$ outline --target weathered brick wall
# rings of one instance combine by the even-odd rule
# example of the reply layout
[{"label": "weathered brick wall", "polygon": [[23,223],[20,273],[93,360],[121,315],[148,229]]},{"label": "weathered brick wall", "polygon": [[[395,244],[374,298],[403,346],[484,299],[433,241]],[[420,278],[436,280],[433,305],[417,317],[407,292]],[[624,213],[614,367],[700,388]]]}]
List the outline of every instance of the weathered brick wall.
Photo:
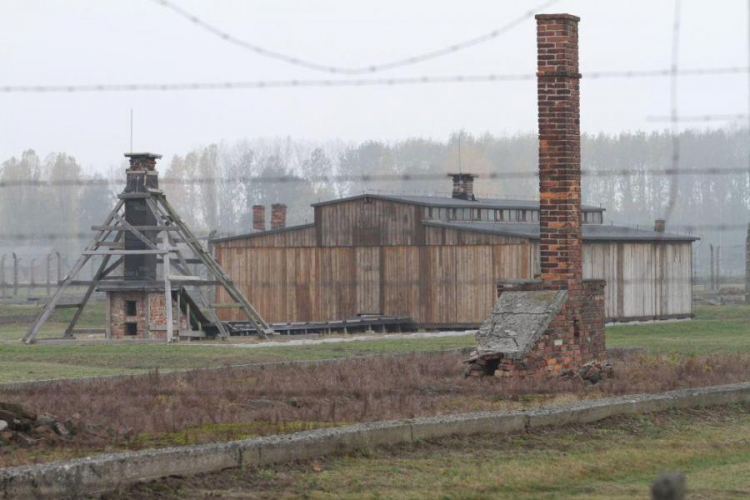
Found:
[{"label": "weathered brick wall", "polygon": [[[149,293],[143,292],[109,292],[109,313],[111,338],[129,338],[142,339],[149,338],[166,339],[166,316],[165,295],[160,292]],[[173,324],[175,339],[179,328],[187,328],[187,317],[179,311],[177,300],[173,300]],[[136,314],[132,316],[126,315],[126,301],[136,301]],[[137,323],[137,335],[128,335],[126,323]],[[147,321],[147,311],[149,316],[149,321]]]},{"label": "weathered brick wall", "polygon": [[[111,338],[147,338],[147,328],[145,294],[142,292],[109,292],[108,297],[109,310],[110,332]],[[134,301],[136,304],[136,314],[131,316],[126,314],[126,301]],[[136,323],[138,332],[135,336],[127,334],[127,330],[126,323]]]},{"label": "weathered brick wall", "polygon": [[265,231],[265,205],[252,205],[253,223],[253,229],[256,231]]},{"label": "weathered brick wall", "polygon": [[[528,354],[521,360],[500,359],[498,366],[498,375],[526,376],[549,372],[559,372],[570,369],[574,370],[587,362],[597,360],[602,361],[606,359],[605,336],[605,312],[604,291],[606,283],[604,280],[585,280],[582,284],[582,303],[573,304],[569,300]],[[528,281],[530,282],[498,283],[498,294],[508,291],[533,291],[550,289],[549,284],[541,281]]]},{"label": "weathered brick wall", "polygon": [[271,213],[270,228],[273,230],[282,229],[286,227],[286,220],[287,206],[284,204],[272,204],[271,209]]},{"label": "weathered brick wall", "polygon": [[540,205],[540,247],[541,281],[498,284],[498,294],[510,290],[568,290],[568,301],[524,359],[518,361],[500,359],[498,369],[501,375],[524,375],[575,369],[589,361],[605,359],[605,327],[604,280],[583,280],[582,253],[581,164],[580,145],[580,102],[578,46],[578,17],[567,14],[544,14],[536,16],[537,26],[538,70],[537,74],[538,98]]},{"label": "weathered brick wall", "polygon": [[578,44],[578,17],[566,14],[545,14],[536,16],[537,27],[538,69],[537,75],[538,101],[540,204],[540,230],[541,278],[558,289],[568,289],[570,295],[578,295],[582,278],[581,183],[579,79]]}]

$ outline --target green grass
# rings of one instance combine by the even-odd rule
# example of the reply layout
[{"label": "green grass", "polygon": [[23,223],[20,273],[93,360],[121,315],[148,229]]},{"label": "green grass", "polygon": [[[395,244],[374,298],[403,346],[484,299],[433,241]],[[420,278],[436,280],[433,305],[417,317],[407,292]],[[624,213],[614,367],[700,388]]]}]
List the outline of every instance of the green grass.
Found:
[{"label": "green grass", "polygon": [[689,491],[696,498],[748,498],[750,490],[750,406],[729,407],[681,411],[608,419],[600,423],[534,431],[523,434],[455,438],[364,452],[354,455],[242,471],[233,470],[187,478],[172,478],[138,485],[112,496],[116,498],[152,498],[159,492],[159,498],[179,498],[234,497],[252,493],[252,498],[287,498],[300,496],[317,499],[340,498],[402,499],[423,498],[477,499],[482,498],[517,499],[616,499],[649,498],[649,487],[654,478],[663,471],[679,471],[686,475]]},{"label": "green grass", "polygon": [[674,353],[685,355],[720,353],[750,352],[750,306],[740,305],[718,307],[698,306],[695,310],[695,319],[688,321],[657,323],[638,325],[625,325],[613,326],[607,329],[607,347],[615,347],[640,346],[653,353]]},{"label": "green grass", "polygon": [[[40,310],[39,306],[25,305],[0,305],[0,382],[114,374],[118,373],[129,374],[159,369],[164,371],[272,361],[325,359],[398,352],[456,349],[474,345],[473,337],[425,339],[389,339],[296,347],[234,348],[224,346],[158,345],[40,345],[26,346],[18,341]],[[750,306],[734,306],[712,307],[703,306],[696,309],[696,319],[692,321],[616,326],[607,329],[607,346],[640,346],[653,353],[670,353],[685,355],[730,352],[750,352]],[[52,336],[59,337],[73,313],[73,309],[63,309],[56,313],[44,329],[40,338]],[[93,303],[84,311],[79,328],[102,327],[104,320],[103,303]]]}]

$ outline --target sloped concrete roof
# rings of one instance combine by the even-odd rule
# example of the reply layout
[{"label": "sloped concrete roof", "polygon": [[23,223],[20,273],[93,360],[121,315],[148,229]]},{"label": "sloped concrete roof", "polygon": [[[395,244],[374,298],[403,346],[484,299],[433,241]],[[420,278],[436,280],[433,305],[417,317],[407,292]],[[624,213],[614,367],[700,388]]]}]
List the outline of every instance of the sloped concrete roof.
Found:
[{"label": "sloped concrete roof", "polygon": [[521,359],[528,353],[535,343],[542,335],[567,301],[569,293],[565,290],[557,291],[523,291],[503,292],[498,299],[489,315],[476,334],[477,346],[475,359],[487,355],[502,354],[511,359]]}]

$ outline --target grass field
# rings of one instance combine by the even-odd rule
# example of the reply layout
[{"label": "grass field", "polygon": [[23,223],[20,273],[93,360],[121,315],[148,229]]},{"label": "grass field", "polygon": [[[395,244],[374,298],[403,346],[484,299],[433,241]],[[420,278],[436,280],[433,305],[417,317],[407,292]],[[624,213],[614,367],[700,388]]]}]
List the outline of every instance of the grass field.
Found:
[{"label": "grass field", "polygon": [[660,472],[678,470],[685,474],[691,498],[732,499],[750,497],[750,406],[741,406],[668,412],[659,414],[614,418],[599,423],[542,430],[521,434],[457,438],[375,450],[354,455],[242,471],[234,470],[185,478],[174,478],[139,484],[104,498],[308,498],[317,499],[340,498],[402,499],[423,498],[477,499],[482,498],[518,499],[616,499],[649,498],[649,485]]},{"label": "grass field", "polygon": [[[388,339],[350,343],[292,347],[274,347],[251,349],[181,345],[136,345],[116,346],[94,345],[24,345],[18,340],[28,328],[40,308],[30,305],[1,305],[0,310],[0,382],[99,375],[140,373],[155,369],[170,370],[273,361],[337,358],[393,352],[455,349],[474,345],[473,337],[405,340],[401,339]],[[720,353],[750,352],[750,307],[746,306],[697,307],[695,320],[689,321],[609,327],[607,331],[607,343],[609,347],[626,346],[640,346],[654,353],[673,353],[677,355]],[[78,327],[84,328],[102,327],[104,319],[103,304],[93,303],[85,312]],[[72,309],[65,309],[55,314],[40,336],[60,336],[65,324],[72,314]]]}]

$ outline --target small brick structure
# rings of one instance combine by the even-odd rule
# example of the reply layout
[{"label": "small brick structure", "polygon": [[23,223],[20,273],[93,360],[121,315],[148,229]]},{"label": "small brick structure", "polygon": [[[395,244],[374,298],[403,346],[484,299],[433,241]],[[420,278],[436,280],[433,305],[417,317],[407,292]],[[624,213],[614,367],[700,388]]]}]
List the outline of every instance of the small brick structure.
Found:
[{"label": "small brick structure", "polygon": [[285,229],[286,225],[287,206],[284,204],[277,203],[271,205],[271,213],[270,226],[271,230]]},{"label": "small brick structure", "polygon": [[253,230],[258,231],[265,231],[265,205],[252,205],[252,212]]},{"label": "small brick structure", "polygon": [[456,199],[468,200],[472,201],[476,200],[474,193],[474,180],[479,176],[471,173],[449,173],[447,177],[451,177],[453,182],[452,197]]},{"label": "small brick structure", "polygon": [[[106,311],[108,319],[107,324],[109,329],[107,333],[108,338],[119,339],[166,339],[167,321],[164,292],[129,291],[127,292],[109,292],[106,296]],[[173,291],[173,327],[175,331],[185,330],[189,329],[187,314],[179,309],[179,293]]]},{"label": "small brick structure", "polygon": [[[537,78],[538,92],[541,280],[505,282],[498,282],[496,308],[482,327],[477,337],[478,347],[469,362],[486,374],[519,376],[574,370],[591,361],[603,361],[606,356],[604,327],[605,321],[604,289],[606,284],[604,280],[583,280],[581,186],[579,69],[578,60],[578,17],[567,14],[541,14],[536,16],[537,24],[538,68]],[[530,292],[567,292],[561,301],[559,294],[537,295],[536,301],[547,300],[547,304],[527,304],[527,311],[503,309],[503,304],[520,304],[532,297]],[[546,305],[546,329],[539,329],[538,311],[542,305]]]}]

